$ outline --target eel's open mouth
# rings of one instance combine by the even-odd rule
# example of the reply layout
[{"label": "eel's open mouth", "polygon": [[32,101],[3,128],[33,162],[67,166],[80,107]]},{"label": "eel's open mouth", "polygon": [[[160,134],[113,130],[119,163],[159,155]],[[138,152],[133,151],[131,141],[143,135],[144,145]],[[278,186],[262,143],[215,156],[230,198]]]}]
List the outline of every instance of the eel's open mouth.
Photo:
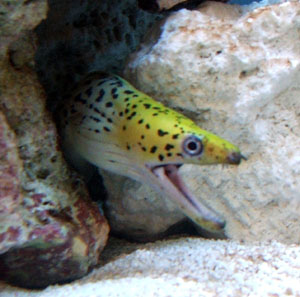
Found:
[{"label": "eel's open mouth", "polygon": [[162,165],[151,167],[151,171],[156,178],[156,180],[159,184],[160,189],[173,200],[182,211],[191,219],[197,224],[204,229],[211,232],[219,232],[223,230],[225,226],[225,221],[218,216],[214,211],[210,209],[201,202],[199,198],[195,197],[185,184],[178,173],[178,169],[183,165],[181,164],[165,164],[167,165]]}]

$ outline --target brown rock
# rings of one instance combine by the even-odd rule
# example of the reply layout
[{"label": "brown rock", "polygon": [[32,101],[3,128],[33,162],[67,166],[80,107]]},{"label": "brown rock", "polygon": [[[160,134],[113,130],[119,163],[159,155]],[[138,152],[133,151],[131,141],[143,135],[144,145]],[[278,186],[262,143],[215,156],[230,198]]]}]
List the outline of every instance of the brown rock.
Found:
[{"label": "brown rock", "polygon": [[30,30],[46,15],[46,1],[30,2],[15,1],[3,14],[1,22],[5,23],[6,30],[0,31],[0,111],[0,180],[0,277],[26,287],[40,287],[59,282],[63,282],[83,276],[98,263],[99,255],[106,242],[108,234],[108,225],[100,213],[98,206],[90,201],[88,193],[82,181],[68,169],[58,148],[56,128],[45,106],[45,95],[34,70],[34,56],[36,47],[35,36]]}]

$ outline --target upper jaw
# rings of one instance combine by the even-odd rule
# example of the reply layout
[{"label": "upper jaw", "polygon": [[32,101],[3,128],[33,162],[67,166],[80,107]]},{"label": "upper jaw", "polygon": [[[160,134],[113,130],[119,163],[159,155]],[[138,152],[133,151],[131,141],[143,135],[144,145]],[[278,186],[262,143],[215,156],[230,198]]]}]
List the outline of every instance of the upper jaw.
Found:
[{"label": "upper jaw", "polygon": [[240,164],[241,160],[244,159],[242,160],[247,160],[247,158],[239,152],[233,152],[228,155],[227,160],[229,164],[233,164],[237,165]]},{"label": "upper jaw", "polygon": [[194,194],[190,191],[181,178],[178,171],[182,164],[166,164],[162,165],[152,166],[147,166],[155,180],[156,184],[155,188],[174,201],[181,210],[186,215],[198,225],[202,228],[210,232],[216,233],[222,232],[225,226],[225,221],[216,213],[212,210],[208,208],[205,204],[201,202],[199,198],[194,196]]}]

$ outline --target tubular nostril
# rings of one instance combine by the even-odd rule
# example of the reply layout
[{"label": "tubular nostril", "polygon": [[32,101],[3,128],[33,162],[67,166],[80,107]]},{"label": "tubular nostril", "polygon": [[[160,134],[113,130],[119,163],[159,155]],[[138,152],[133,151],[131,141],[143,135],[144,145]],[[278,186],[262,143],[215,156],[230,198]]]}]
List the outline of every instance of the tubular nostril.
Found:
[{"label": "tubular nostril", "polygon": [[236,165],[240,164],[241,160],[242,159],[246,160],[248,159],[239,152],[234,152],[230,154],[227,159],[228,159],[229,164],[238,164]]}]

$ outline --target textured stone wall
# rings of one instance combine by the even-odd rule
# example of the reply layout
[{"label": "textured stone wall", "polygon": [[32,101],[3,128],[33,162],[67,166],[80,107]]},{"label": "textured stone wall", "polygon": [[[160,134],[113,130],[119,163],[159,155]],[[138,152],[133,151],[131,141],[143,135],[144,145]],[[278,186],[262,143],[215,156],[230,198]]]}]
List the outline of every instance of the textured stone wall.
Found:
[{"label": "textured stone wall", "polygon": [[[300,167],[299,115],[300,49],[299,37],[300,20],[299,16],[300,6],[299,2],[287,2],[243,12],[241,8],[218,3],[205,4],[199,11],[182,10],[169,17],[160,27],[153,30],[156,34],[149,34],[149,38],[131,58],[126,68],[125,75],[134,85],[147,93],[173,107],[181,108],[204,128],[212,131],[238,145],[249,160],[238,167],[215,167],[183,166],[182,175],[186,182],[197,195],[225,218],[227,222],[226,233],[229,238],[245,240],[263,240],[275,239],[285,242],[300,243],[300,181],[299,177]],[[157,202],[150,193],[143,209],[139,203],[139,210],[146,213],[150,208],[149,204]],[[138,199],[135,194],[130,194],[133,199]],[[132,212],[132,208],[128,208],[128,215]],[[162,223],[162,231],[167,226]],[[151,218],[151,210],[147,213]],[[135,221],[135,225],[143,223]]]}]

